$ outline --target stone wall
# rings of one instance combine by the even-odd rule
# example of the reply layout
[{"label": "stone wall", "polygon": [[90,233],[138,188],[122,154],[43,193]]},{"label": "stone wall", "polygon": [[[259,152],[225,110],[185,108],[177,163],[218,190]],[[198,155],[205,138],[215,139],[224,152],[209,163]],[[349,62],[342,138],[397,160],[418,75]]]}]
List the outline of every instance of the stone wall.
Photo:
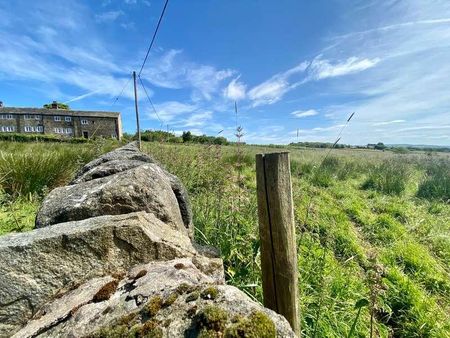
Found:
[{"label": "stone wall", "polygon": [[223,265],[215,249],[198,246],[193,238],[193,222],[187,194],[181,182],[155,162],[152,158],[140,152],[133,143],[107,154],[89,163],[80,170],[70,185],[53,190],[44,200],[36,218],[36,230],[25,233],[0,236],[0,337],[274,337],[295,337],[286,320],[281,316],[253,301],[237,289],[224,283]]}]

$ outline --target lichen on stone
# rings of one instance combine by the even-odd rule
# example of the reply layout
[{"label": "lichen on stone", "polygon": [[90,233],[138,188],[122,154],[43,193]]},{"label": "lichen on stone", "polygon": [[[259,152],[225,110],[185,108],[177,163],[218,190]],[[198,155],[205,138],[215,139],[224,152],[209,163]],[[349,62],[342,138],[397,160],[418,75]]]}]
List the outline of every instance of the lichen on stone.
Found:
[{"label": "lichen on stone", "polygon": [[189,302],[197,300],[200,296],[200,293],[197,291],[193,291],[195,292],[191,292],[186,298],[186,302]]},{"label": "lichen on stone", "polygon": [[219,293],[219,291],[216,287],[212,286],[209,286],[202,291],[200,295],[202,299],[208,300],[212,300],[216,299]]},{"label": "lichen on stone", "polygon": [[272,338],[276,337],[276,330],[275,325],[268,315],[261,311],[254,311],[247,317],[238,319],[237,322],[226,328],[224,335],[225,338]]},{"label": "lichen on stone", "polygon": [[164,300],[163,305],[165,307],[172,305],[177,299],[178,297],[178,293],[175,292],[171,292],[168,297]]},{"label": "lichen on stone", "polygon": [[195,288],[195,287],[186,283],[182,283],[176,288],[176,292],[181,295],[182,294],[189,292],[192,292]]},{"label": "lichen on stone", "polygon": [[153,296],[147,303],[142,310],[142,314],[146,316],[151,317],[155,316],[159,311],[163,305],[163,301],[161,297],[159,296]]}]

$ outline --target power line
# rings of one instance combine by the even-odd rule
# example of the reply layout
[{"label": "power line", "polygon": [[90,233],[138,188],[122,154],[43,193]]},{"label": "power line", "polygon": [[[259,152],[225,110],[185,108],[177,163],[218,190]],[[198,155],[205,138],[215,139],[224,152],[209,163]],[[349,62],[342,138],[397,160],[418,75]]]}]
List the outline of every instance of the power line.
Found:
[{"label": "power line", "polygon": [[115,104],[119,99],[122,95],[125,89],[128,85],[130,82],[132,78],[132,75],[131,75],[127,82],[126,82],[118,96],[116,97],[111,106],[114,106]]},{"label": "power line", "polygon": [[154,112],[161,124],[162,125],[164,124],[156,110],[152,101],[150,97],[147,92],[146,88],[143,82],[141,77],[139,76],[138,76],[140,83],[145,93],[147,98],[151,105]]},{"label": "power line", "polygon": [[160,16],[155,30],[150,44],[145,57],[142,65],[138,74],[138,76],[140,76],[145,65],[151,49],[153,45],[160,26],[162,20],[169,0],[166,0],[166,1]]}]

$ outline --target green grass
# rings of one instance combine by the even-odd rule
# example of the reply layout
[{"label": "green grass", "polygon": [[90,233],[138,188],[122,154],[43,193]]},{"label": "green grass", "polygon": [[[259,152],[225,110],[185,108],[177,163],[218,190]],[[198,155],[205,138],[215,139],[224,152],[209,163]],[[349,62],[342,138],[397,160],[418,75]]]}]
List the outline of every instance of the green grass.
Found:
[{"label": "green grass", "polygon": [[[323,162],[327,149],[297,149],[291,149],[291,166],[297,235],[302,333],[307,337],[369,337],[372,317],[374,337],[450,337],[450,206],[447,201],[450,160],[447,155],[435,155],[430,159],[425,153],[412,151],[405,154],[365,150],[337,149]],[[192,201],[196,241],[220,248],[224,263],[227,282],[238,287],[255,300],[262,301],[261,278],[254,159],[256,153],[278,150],[274,147],[244,146],[238,154],[236,146],[154,143],[144,143],[144,149],[180,178],[187,187]],[[12,231],[25,231],[32,228],[34,217],[42,195],[51,188],[65,183],[83,163],[114,146],[109,144],[80,145],[62,144],[26,144],[0,143],[3,159],[0,165],[0,184],[3,192],[0,199],[0,234]]]}]

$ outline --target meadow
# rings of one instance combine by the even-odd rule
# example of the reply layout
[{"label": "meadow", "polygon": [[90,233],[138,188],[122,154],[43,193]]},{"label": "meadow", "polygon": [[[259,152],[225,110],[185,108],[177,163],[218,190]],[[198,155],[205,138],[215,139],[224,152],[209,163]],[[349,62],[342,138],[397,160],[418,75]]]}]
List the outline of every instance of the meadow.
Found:
[{"label": "meadow", "polygon": [[[262,301],[256,195],[255,153],[289,150],[291,154],[291,167],[296,223],[300,293],[301,327],[304,337],[450,337],[450,156],[443,153],[412,152],[397,154],[390,151],[335,149],[327,156],[328,149],[234,145],[209,145],[144,142],[143,149],[181,179],[189,192],[193,208],[196,240],[201,243],[218,247],[224,262],[227,282],[240,288],[256,301]],[[66,184],[82,164],[119,145],[110,141],[96,141],[95,143],[77,144],[0,142],[0,235],[13,231],[33,230],[34,218],[41,200],[52,188]]]}]

